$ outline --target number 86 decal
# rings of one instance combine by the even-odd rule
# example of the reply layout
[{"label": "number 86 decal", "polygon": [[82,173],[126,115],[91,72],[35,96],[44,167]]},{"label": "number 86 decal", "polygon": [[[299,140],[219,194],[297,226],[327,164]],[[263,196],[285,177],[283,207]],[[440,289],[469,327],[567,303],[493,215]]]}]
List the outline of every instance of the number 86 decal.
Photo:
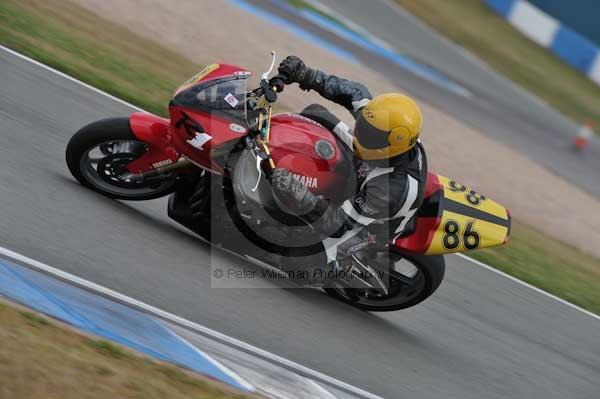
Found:
[{"label": "number 86 decal", "polygon": [[469,221],[461,237],[461,227],[459,223],[453,220],[450,220],[445,223],[444,227],[443,246],[449,250],[453,250],[459,247],[462,238],[465,248],[469,250],[476,249],[480,243],[480,235],[473,229],[474,221]]}]

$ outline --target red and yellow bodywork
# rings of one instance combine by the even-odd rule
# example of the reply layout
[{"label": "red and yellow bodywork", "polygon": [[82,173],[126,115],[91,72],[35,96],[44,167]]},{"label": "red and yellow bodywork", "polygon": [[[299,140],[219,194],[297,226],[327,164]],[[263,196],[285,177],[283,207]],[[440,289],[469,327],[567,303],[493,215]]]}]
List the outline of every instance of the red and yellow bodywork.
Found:
[{"label": "red and yellow bodywork", "polygon": [[400,250],[413,253],[431,255],[461,252],[500,245],[507,242],[510,234],[511,218],[508,210],[496,202],[455,181],[442,176],[430,173],[428,178],[424,201],[417,214],[415,232],[405,237],[397,238],[394,243]]}]

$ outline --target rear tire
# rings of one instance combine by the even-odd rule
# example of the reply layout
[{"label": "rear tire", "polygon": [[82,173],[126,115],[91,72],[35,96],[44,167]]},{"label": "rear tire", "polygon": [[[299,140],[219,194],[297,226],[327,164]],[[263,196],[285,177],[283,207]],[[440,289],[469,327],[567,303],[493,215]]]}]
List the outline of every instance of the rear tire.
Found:
[{"label": "rear tire", "polygon": [[[107,168],[124,168],[126,164],[141,156],[147,149],[147,145],[135,137],[130,127],[129,118],[112,118],[95,122],[82,128],[72,137],[67,146],[66,153],[66,162],[71,173],[82,185],[113,199],[137,201],[156,199],[167,195],[174,191],[176,180],[174,179],[153,184],[119,181],[117,176],[107,176],[107,173],[99,173],[100,165]],[[109,148],[112,142],[113,148],[121,143],[136,150],[122,153],[109,153],[100,158],[94,170],[89,154],[96,149]]]},{"label": "rear tire", "polygon": [[[416,293],[408,299],[399,296],[401,291],[396,292],[395,297],[391,288],[389,297],[375,298],[365,298],[358,295],[354,296],[350,292],[335,288],[324,288],[328,295],[347,303],[357,308],[367,311],[381,312],[386,311],[394,311],[408,308],[416,305],[431,296],[439,287],[443,280],[445,272],[445,261],[442,255],[435,256],[409,255],[390,254],[390,256],[395,256],[398,260],[404,259],[410,262],[419,272],[418,276],[422,278],[420,291]],[[391,272],[390,279],[394,278],[394,272]]]}]

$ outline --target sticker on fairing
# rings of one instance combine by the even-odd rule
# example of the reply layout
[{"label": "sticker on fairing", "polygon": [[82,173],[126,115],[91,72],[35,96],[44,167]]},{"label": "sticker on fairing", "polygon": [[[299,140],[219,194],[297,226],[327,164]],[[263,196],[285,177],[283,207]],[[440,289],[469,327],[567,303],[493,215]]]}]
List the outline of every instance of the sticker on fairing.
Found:
[{"label": "sticker on fairing", "polygon": [[166,166],[167,166],[173,163],[174,162],[170,159],[166,159],[152,164],[153,167],[156,168],[160,168]]},{"label": "sticker on fairing", "polygon": [[205,133],[201,133],[197,132],[194,139],[187,140],[187,143],[194,147],[195,148],[200,150],[204,150],[203,146],[209,141],[212,140],[213,137]]},{"label": "sticker on fairing", "polygon": [[232,123],[229,126],[230,130],[236,133],[240,133],[241,134],[246,133],[246,128],[238,124]]},{"label": "sticker on fairing", "polygon": [[231,93],[228,93],[224,98],[227,103],[233,108],[236,108],[239,103],[239,102],[235,96]]}]

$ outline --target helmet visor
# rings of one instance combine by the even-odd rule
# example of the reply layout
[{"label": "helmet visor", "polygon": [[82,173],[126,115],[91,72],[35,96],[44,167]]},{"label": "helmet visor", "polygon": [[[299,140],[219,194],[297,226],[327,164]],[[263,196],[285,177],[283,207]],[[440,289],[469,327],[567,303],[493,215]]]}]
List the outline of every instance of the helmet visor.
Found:
[{"label": "helmet visor", "polygon": [[359,144],[367,149],[382,149],[390,146],[389,139],[389,132],[378,129],[368,122],[364,117],[362,112],[360,112],[356,120],[354,135]]}]

